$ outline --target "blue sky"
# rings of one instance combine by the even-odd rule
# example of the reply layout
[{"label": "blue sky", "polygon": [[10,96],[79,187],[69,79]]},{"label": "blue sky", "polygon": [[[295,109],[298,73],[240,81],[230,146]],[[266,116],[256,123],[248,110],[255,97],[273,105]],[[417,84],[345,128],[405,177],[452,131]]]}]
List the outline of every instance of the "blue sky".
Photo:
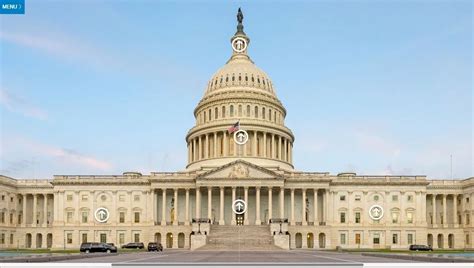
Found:
[{"label": "blue sky", "polygon": [[450,178],[450,154],[453,158],[453,176],[458,179],[473,176],[473,110],[472,57],[473,7],[471,1],[199,1],[177,3],[169,1],[27,1],[25,15],[0,15],[0,87],[0,120],[1,131],[0,174],[20,178],[50,178],[55,174],[120,174],[125,171],[182,171],[186,164],[185,134],[194,125],[193,110],[203,94],[208,79],[231,56],[230,38],[235,32],[237,7],[243,8],[245,31],[251,39],[249,53],[257,65],[269,74],[288,113],[286,123],[295,133],[294,156],[295,168],[304,171],[354,172],[365,174],[427,175],[431,178]]}]

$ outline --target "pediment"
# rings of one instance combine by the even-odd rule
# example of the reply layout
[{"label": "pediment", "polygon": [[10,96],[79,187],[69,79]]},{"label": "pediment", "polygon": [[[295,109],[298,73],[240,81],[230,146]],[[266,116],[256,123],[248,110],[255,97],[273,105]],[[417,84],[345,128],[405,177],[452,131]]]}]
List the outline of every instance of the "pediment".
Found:
[{"label": "pediment", "polygon": [[254,164],[241,160],[237,160],[227,164],[210,171],[204,173],[198,176],[198,179],[282,179],[281,175],[272,171]]}]

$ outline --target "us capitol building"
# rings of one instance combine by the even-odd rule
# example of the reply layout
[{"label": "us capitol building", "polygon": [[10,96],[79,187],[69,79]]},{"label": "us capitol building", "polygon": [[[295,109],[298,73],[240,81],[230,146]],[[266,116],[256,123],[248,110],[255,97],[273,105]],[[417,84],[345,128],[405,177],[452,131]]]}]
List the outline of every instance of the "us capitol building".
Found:
[{"label": "us capitol building", "polygon": [[182,172],[154,172],[146,175],[136,172],[126,172],[121,175],[102,176],[88,175],[56,175],[52,179],[32,180],[0,176],[0,248],[33,248],[78,249],[82,242],[106,242],[121,245],[130,242],[161,242],[165,248],[206,249],[277,249],[312,248],[316,249],[353,248],[378,248],[407,249],[410,244],[427,244],[437,248],[473,248],[474,222],[471,218],[474,210],[474,177],[461,180],[431,180],[423,176],[369,176],[352,173],[303,172],[293,169],[293,154],[294,134],[285,125],[286,110],[276,94],[275,87],[267,74],[256,66],[247,53],[250,40],[244,31],[242,14],[239,9],[237,31],[231,39],[232,55],[225,65],[211,77],[204,94],[194,111],[196,122],[186,135],[188,165]]}]

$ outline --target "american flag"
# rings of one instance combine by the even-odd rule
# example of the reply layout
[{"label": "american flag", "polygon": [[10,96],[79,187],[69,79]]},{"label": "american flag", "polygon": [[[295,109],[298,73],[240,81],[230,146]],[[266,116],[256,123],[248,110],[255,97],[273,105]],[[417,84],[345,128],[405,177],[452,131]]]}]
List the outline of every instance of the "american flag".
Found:
[{"label": "american flag", "polygon": [[240,129],[240,120],[238,121],[228,129],[228,133],[231,134]]}]

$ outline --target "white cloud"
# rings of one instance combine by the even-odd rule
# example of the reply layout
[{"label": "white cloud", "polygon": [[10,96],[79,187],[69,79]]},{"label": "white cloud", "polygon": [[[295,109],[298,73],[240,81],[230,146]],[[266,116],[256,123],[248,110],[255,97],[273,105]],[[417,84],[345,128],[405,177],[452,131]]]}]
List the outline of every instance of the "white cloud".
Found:
[{"label": "white cloud", "polygon": [[8,110],[12,112],[16,112],[28,117],[37,118],[35,119],[45,120],[48,118],[48,114],[42,109],[34,105],[29,101],[25,98],[12,93],[12,92],[8,91],[4,88],[0,88],[0,104]]}]

